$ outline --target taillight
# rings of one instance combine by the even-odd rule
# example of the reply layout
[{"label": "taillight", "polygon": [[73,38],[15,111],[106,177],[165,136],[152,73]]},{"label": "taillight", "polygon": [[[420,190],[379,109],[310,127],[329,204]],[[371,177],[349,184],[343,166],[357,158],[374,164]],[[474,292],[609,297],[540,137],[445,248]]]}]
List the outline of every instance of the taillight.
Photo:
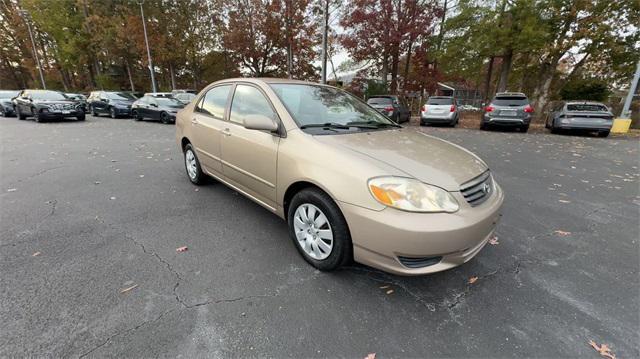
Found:
[{"label": "taillight", "polygon": [[422,112],[427,112],[427,106],[425,105],[423,105],[421,109]]},{"label": "taillight", "polygon": [[394,108],[390,106],[391,107],[388,107],[384,108],[384,111],[390,111],[388,112],[394,111]]},{"label": "taillight", "polygon": [[533,113],[534,111],[534,110],[530,105],[526,105],[524,109],[524,112],[527,113]]},{"label": "taillight", "polygon": [[488,106],[486,107],[485,108],[485,112],[491,112],[495,109],[494,108],[493,106]]},{"label": "taillight", "polygon": [[455,109],[455,105],[451,105],[450,110],[450,112],[455,112],[456,108]]}]

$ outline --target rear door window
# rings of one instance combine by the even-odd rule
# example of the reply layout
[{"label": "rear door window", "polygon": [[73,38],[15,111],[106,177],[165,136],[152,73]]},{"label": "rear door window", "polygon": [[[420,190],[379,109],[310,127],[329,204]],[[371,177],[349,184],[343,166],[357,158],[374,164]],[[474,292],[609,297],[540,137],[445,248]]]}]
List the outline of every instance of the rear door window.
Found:
[{"label": "rear door window", "polygon": [[491,103],[497,106],[525,106],[530,103],[526,97],[518,96],[502,96],[498,97],[495,97]]},{"label": "rear door window", "polygon": [[212,88],[208,91],[198,105],[196,111],[212,116],[219,119],[223,119],[226,105],[231,87],[231,85],[223,85]]}]

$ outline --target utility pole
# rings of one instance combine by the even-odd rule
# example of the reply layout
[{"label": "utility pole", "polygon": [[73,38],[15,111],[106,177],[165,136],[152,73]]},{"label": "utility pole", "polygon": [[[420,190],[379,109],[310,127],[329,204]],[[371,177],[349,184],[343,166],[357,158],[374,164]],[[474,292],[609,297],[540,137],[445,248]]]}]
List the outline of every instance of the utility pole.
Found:
[{"label": "utility pole", "polygon": [[322,51],[321,60],[321,83],[326,85],[327,81],[327,61],[328,53],[327,49],[328,45],[328,31],[329,9],[329,0],[324,0],[323,23]]},{"label": "utility pole", "polygon": [[41,83],[44,90],[47,90],[46,85],[41,64],[38,56],[36,47],[31,27],[29,19],[29,16],[26,10],[20,10],[20,12],[24,19],[27,26],[30,37],[31,43],[32,43],[33,53],[38,67]]},{"label": "utility pole", "polygon": [[635,93],[637,88],[640,77],[640,61],[638,61],[635,74],[633,79],[630,85],[629,91],[626,98],[620,117],[622,119],[630,119],[630,106]]},{"label": "utility pole", "polygon": [[143,6],[144,0],[139,0],[138,2],[140,6],[142,20],[143,26],[144,37],[147,51],[149,68],[151,79],[153,92],[157,92],[156,82],[155,79],[152,60],[150,50],[147,33],[145,17],[144,16]]}]

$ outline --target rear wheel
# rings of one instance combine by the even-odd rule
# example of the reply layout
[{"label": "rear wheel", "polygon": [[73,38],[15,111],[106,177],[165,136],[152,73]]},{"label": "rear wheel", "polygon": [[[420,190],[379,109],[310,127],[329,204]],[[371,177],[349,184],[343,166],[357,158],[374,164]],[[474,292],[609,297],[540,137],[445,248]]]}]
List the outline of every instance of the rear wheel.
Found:
[{"label": "rear wheel", "polygon": [[530,125],[524,125],[520,127],[520,131],[524,133],[528,132],[529,126]]},{"label": "rear wheel", "polygon": [[185,167],[189,178],[191,182],[197,185],[203,184],[205,180],[205,175],[202,170],[199,161],[191,144],[187,144],[184,151]]},{"label": "rear wheel", "polygon": [[290,236],[299,252],[308,263],[320,270],[327,271],[334,270],[348,263],[352,258],[352,245],[350,235],[346,221],[339,208],[327,194],[318,189],[308,188],[297,193],[292,199],[288,209],[288,220]]},{"label": "rear wheel", "polygon": [[91,108],[91,115],[95,117],[97,117],[99,114],[98,113],[92,105]]},{"label": "rear wheel", "polygon": [[24,120],[26,119],[26,115],[22,114],[22,113],[19,107],[16,107],[16,112],[19,119],[20,120]]},{"label": "rear wheel", "polygon": [[610,133],[610,131],[608,130],[606,131],[602,131],[598,132],[598,136],[601,137],[608,137]]},{"label": "rear wheel", "polygon": [[481,123],[480,126],[480,130],[486,131],[487,129],[488,131],[488,125],[484,123]]},{"label": "rear wheel", "polygon": [[85,115],[83,114],[81,115],[79,115],[76,117],[78,121],[85,121]]}]

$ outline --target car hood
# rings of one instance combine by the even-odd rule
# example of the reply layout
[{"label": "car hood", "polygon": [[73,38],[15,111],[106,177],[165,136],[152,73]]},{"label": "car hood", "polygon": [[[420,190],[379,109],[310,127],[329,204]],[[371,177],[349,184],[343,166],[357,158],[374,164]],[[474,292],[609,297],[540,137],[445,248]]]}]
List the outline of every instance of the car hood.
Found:
[{"label": "car hood", "polygon": [[461,184],[465,183],[486,171],[488,167],[485,162],[469,151],[457,145],[411,129],[405,129],[373,131],[349,134],[315,136],[316,139],[329,145],[338,146],[366,155],[375,161],[379,161],[395,168],[409,176],[426,183],[438,186],[449,191],[459,191]]}]

